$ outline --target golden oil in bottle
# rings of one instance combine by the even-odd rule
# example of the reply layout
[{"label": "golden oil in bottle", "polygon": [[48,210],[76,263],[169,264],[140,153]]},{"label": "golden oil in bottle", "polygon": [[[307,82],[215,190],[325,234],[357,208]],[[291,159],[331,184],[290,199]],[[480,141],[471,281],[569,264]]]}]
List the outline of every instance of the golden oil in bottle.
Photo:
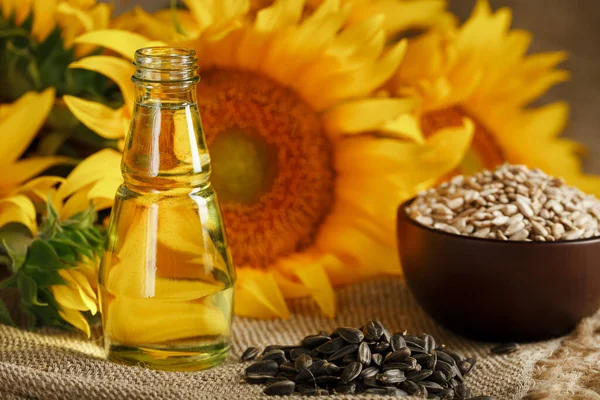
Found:
[{"label": "golden oil in bottle", "polygon": [[196,101],[197,61],[194,51],[181,48],[153,47],[138,50],[135,55],[136,71],[134,77],[136,102],[133,119],[125,144],[122,162],[123,184],[117,192],[108,229],[108,236],[100,271],[100,296],[105,342],[110,359],[159,369],[178,370],[199,370],[218,364],[226,358],[229,348],[235,275],[228,248],[217,198],[210,184],[210,162]]}]

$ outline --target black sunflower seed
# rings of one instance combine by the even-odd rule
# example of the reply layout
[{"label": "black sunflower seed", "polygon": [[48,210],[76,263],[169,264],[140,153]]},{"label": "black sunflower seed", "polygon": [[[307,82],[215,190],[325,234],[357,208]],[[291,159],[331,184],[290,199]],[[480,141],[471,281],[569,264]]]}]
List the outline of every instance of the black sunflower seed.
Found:
[{"label": "black sunflower seed", "polygon": [[289,352],[289,356],[292,361],[295,361],[300,355],[305,354],[310,354],[311,352],[311,350],[306,348],[298,347],[300,348],[291,349]]},{"label": "black sunflower seed", "polygon": [[351,344],[344,347],[327,358],[328,361],[334,361],[342,359],[346,356],[352,354],[356,353],[359,347],[355,344]]},{"label": "black sunflower seed", "polygon": [[274,376],[279,372],[279,366],[277,362],[272,360],[266,360],[262,361],[259,361],[251,365],[245,369],[246,375],[253,374],[269,375]]},{"label": "black sunflower seed", "polygon": [[342,364],[345,365],[349,364],[349,363],[357,361],[357,355],[353,354],[349,354],[351,355],[346,355],[342,360]]},{"label": "black sunflower seed", "polygon": [[372,378],[376,376],[379,372],[379,368],[375,366],[374,366],[363,369],[359,376],[361,378],[360,379],[364,380],[368,378]]},{"label": "black sunflower seed", "polygon": [[343,338],[339,337],[338,338],[334,338],[317,347],[316,350],[322,353],[327,354],[332,354],[342,349],[346,344]]},{"label": "black sunflower seed", "polygon": [[246,375],[246,382],[247,382],[251,384],[261,384],[272,381],[275,377],[271,375],[257,374],[250,374]]},{"label": "black sunflower seed", "polygon": [[375,377],[368,377],[370,378],[365,378],[363,381],[365,388],[379,388],[381,387]]},{"label": "black sunflower seed", "polygon": [[414,335],[406,335],[404,338],[408,345],[412,344],[414,346],[424,350],[425,346],[425,340],[421,338]]},{"label": "black sunflower seed", "polygon": [[375,377],[381,384],[386,385],[394,385],[398,384],[407,380],[405,373],[401,371],[396,369],[394,370],[388,370],[380,373]]},{"label": "black sunflower seed", "polygon": [[423,335],[424,346],[423,346],[426,352],[431,352],[434,348],[435,350],[436,344],[435,339],[430,335],[426,334]]},{"label": "black sunflower seed", "polygon": [[469,388],[465,385],[463,384],[459,384],[454,388],[455,394],[455,396],[459,399],[467,399],[471,397],[471,392]]},{"label": "black sunflower seed", "polygon": [[447,378],[445,374],[441,371],[434,371],[430,378],[429,377],[430,380],[439,384],[442,385],[446,384],[447,380]]},{"label": "black sunflower seed", "polygon": [[447,349],[444,349],[444,352],[454,359],[456,363],[457,362],[464,360],[465,358],[461,353]]},{"label": "black sunflower seed", "polygon": [[250,347],[245,350],[241,356],[241,360],[244,361],[250,361],[255,359],[258,355],[260,351],[257,347]]},{"label": "black sunflower seed", "polygon": [[357,357],[357,361],[366,366],[370,364],[372,358],[372,354],[370,349],[367,343],[363,342],[359,345],[358,350]]},{"label": "black sunflower seed", "polygon": [[513,353],[519,350],[519,345],[516,343],[502,343],[504,344],[499,344],[495,346],[490,349],[491,353],[500,355]]},{"label": "black sunflower seed", "polygon": [[384,360],[384,359],[383,355],[379,353],[374,353],[376,354],[372,354],[372,363],[378,366],[381,366]]},{"label": "black sunflower seed", "polygon": [[420,391],[419,385],[414,382],[407,380],[408,381],[402,382],[399,386],[399,388],[405,391],[410,395],[415,395],[421,392]]},{"label": "black sunflower seed", "polygon": [[437,354],[438,360],[443,361],[452,365],[456,364],[456,360],[447,353],[447,350],[436,350]]},{"label": "black sunflower seed", "polygon": [[388,342],[382,341],[378,342],[377,343],[371,349],[373,353],[382,353],[387,352],[390,346]]},{"label": "black sunflower seed", "polygon": [[272,383],[268,385],[264,391],[265,395],[275,395],[280,396],[289,395],[293,393],[295,388],[295,383],[289,380],[284,380],[286,381],[281,381]]},{"label": "black sunflower seed", "polygon": [[470,361],[465,360],[460,362],[456,365],[459,370],[463,376],[468,374],[471,370],[473,366]]},{"label": "black sunflower seed", "polygon": [[453,377],[461,383],[464,383],[464,378],[462,374],[462,373],[459,368],[455,365],[454,367],[453,365],[453,369],[456,375]]},{"label": "black sunflower seed", "polygon": [[418,382],[423,380],[429,377],[434,373],[432,372],[434,371],[425,369],[420,371],[415,371],[406,373],[406,375],[407,379],[412,381],[414,382]]},{"label": "black sunflower seed", "polygon": [[449,379],[454,378],[456,375],[455,365],[444,362],[445,361],[438,360],[435,370],[443,372]]},{"label": "black sunflower seed", "polygon": [[331,338],[327,336],[321,335],[310,335],[306,337],[302,340],[301,344],[303,348],[312,349],[316,348],[325,343],[332,339]]},{"label": "black sunflower seed", "polygon": [[294,363],[288,362],[287,362],[279,365],[279,368],[280,372],[292,374],[294,374],[297,372]]},{"label": "black sunflower seed", "polygon": [[435,382],[429,381],[425,381],[425,380],[420,382],[420,385],[424,386],[428,391],[430,393],[437,393],[443,390],[445,388],[439,384]]},{"label": "black sunflower seed", "polygon": [[333,389],[333,393],[336,394],[354,394],[356,391],[356,385],[353,381],[345,384],[339,384]]},{"label": "black sunflower seed", "polygon": [[379,321],[374,320],[367,323],[363,328],[363,332],[365,340],[370,341],[378,341],[383,333],[383,327]]},{"label": "black sunflower seed", "polygon": [[450,400],[454,399],[454,390],[450,388],[445,388],[447,389],[443,389],[439,394],[440,399],[443,400]]},{"label": "black sunflower seed", "polygon": [[295,370],[299,372],[310,367],[312,365],[313,361],[311,357],[307,354],[302,354],[296,358],[295,363]]},{"label": "black sunflower seed", "polygon": [[344,327],[339,327],[336,332],[340,335],[338,336],[342,337],[347,343],[353,344],[357,344],[361,342],[364,338],[364,333],[359,330],[354,328]]},{"label": "black sunflower seed", "polygon": [[430,355],[426,353],[418,353],[411,356],[414,357],[417,361],[418,363],[422,364],[426,362],[430,357]]},{"label": "black sunflower seed", "polygon": [[427,369],[434,370],[438,359],[437,354],[438,353],[434,350],[432,350],[430,354],[430,356],[422,365],[423,367]]},{"label": "black sunflower seed", "polygon": [[355,379],[361,374],[362,370],[362,364],[359,362],[352,362],[345,367],[340,378],[340,383],[345,384],[350,382]]},{"label": "black sunflower seed", "polygon": [[399,334],[395,334],[394,336],[393,334],[390,340],[390,344],[392,351],[396,351],[402,348],[406,348],[406,342],[403,336]]},{"label": "black sunflower seed", "polygon": [[327,363],[323,365],[322,370],[326,372],[326,374],[333,375],[339,375],[341,371],[341,368],[338,366],[332,363],[327,362]]},{"label": "black sunflower seed", "polygon": [[340,377],[331,375],[323,375],[325,376],[320,376],[315,378],[314,382],[318,385],[330,385],[328,384],[336,383],[336,384],[340,381]]},{"label": "black sunflower seed", "polygon": [[271,351],[262,355],[262,360],[273,360],[280,364],[288,361],[283,350],[277,349],[275,349]]},{"label": "black sunflower seed", "polygon": [[390,362],[401,362],[407,360],[411,355],[411,351],[406,347],[404,347],[392,352],[388,354],[384,359],[384,364]]}]

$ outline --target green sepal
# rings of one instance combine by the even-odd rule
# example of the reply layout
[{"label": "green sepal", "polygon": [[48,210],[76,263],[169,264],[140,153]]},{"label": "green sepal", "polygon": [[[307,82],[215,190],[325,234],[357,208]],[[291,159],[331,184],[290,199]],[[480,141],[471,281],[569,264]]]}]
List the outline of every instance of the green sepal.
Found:
[{"label": "green sepal", "polygon": [[24,273],[19,273],[17,276],[17,285],[19,289],[21,296],[21,302],[26,306],[36,305],[37,306],[47,306],[47,303],[43,303],[38,300],[38,284],[31,277]]}]

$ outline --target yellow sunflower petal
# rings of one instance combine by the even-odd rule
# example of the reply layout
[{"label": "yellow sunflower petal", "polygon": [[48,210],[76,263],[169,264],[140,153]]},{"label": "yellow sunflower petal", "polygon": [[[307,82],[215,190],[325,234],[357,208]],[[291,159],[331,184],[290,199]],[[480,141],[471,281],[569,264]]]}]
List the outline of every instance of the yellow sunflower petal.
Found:
[{"label": "yellow sunflower petal", "polygon": [[0,199],[0,227],[11,222],[16,222],[25,225],[33,234],[37,233],[36,212],[35,207],[29,198],[23,195],[18,195]]},{"label": "yellow sunflower petal", "polygon": [[274,31],[283,27],[296,24],[301,19],[304,4],[304,0],[278,0],[271,6],[260,10],[257,14],[255,22],[255,27],[258,31],[269,32]]},{"label": "yellow sunflower petal", "polygon": [[312,88],[300,88],[308,100],[315,109],[321,111],[338,102],[344,99],[366,95],[381,85],[390,78],[402,60],[406,51],[407,42],[404,40],[397,44],[384,56],[370,67],[342,74],[334,80],[329,80],[317,83]]},{"label": "yellow sunflower petal", "polygon": [[81,312],[72,309],[64,308],[59,310],[59,314],[64,320],[78,329],[84,332],[89,339],[91,336],[91,332],[89,324]]},{"label": "yellow sunflower petal", "polygon": [[74,42],[78,44],[87,44],[99,46],[112,50],[132,61],[136,50],[144,47],[165,45],[161,42],[151,41],[141,35],[123,30],[109,29],[105,29],[88,32],[77,37]]},{"label": "yellow sunflower petal", "polygon": [[55,299],[63,308],[66,308],[81,311],[89,311],[88,305],[84,301],[80,295],[78,289],[75,287],[72,288],[68,286],[64,285],[56,285],[51,287],[52,292]]},{"label": "yellow sunflower petal", "polygon": [[52,190],[59,184],[63,183],[65,179],[61,177],[51,176],[41,176],[28,181],[15,189],[15,194],[24,194],[29,197],[35,196],[35,201],[46,201]]},{"label": "yellow sunflower petal", "polygon": [[54,102],[55,92],[52,87],[40,93],[30,92],[26,93],[8,108],[3,109],[4,118],[0,121],[0,137],[2,144],[0,147],[0,166],[11,163],[18,159],[27,148],[47,118]]},{"label": "yellow sunflower petal", "polygon": [[63,99],[69,109],[77,119],[90,129],[106,139],[118,139],[123,137],[125,133],[123,121],[124,117],[124,109],[122,108],[115,110],[101,103],[86,100],[72,96],[65,95]]},{"label": "yellow sunflower petal", "polygon": [[418,102],[414,99],[373,98],[347,102],[333,108],[325,112],[323,116],[324,124],[331,138],[334,139],[346,134],[356,134],[375,130],[387,121],[392,120],[402,114],[408,113],[415,108]]},{"label": "yellow sunflower petal", "polygon": [[283,295],[287,299],[300,298],[309,296],[315,291],[300,282],[299,283],[297,278],[293,279],[280,271],[275,270],[272,273]]},{"label": "yellow sunflower petal", "polygon": [[[352,171],[356,174],[368,176],[373,174],[382,173],[389,174],[392,170],[394,175],[408,187],[430,180],[439,178],[451,171],[459,164],[470,145],[473,135],[474,127],[472,122],[465,120],[463,126],[445,128],[435,133],[423,145],[391,139],[374,139],[365,137],[348,139],[338,144],[338,154],[336,158],[336,169],[343,171]],[[356,159],[364,159],[367,154],[372,161],[368,163],[357,163]]]},{"label": "yellow sunflower petal", "polygon": [[235,314],[242,316],[268,318],[281,318],[288,319],[290,314],[288,307],[273,275],[268,271],[264,271],[241,267],[237,269],[237,277],[238,281],[236,291]]},{"label": "yellow sunflower petal", "polygon": [[419,126],[418,120],[414,115],[404,114],[394,119],[387,121],[379,127],[378,131],[390,136],[395,137],[408,139],[420,144],[423,144],[425,140],[422,132]]},{"label": "yellow sunflower petal", "polygon": [[325,264],[321,260],[311,263],[305,263],[304,260],[298,263],[297,267],[289,266],[286,268],[293,269],[294,274],[300,279],[300,281],[313,291],[311,295],[325,315],[331,318],[335,317],[336,309],[335,294],[332,286],[326,273]]},{"label": "yellow sunflower petal", "polygon": [[80,163],[69,175],[64,183],[59,189],[57,195],[59,199],[63,199],[86,186],[99,180],[107,177],[107,173],[114,175],[116,171],[120,171],[121,154],[111,149],[104,149],[90,156]]},{"label": "yellow sunflower petal", "polygon": [[33,19],[32,34],[38,42],[43,42],[56,26],[55,14],[58,2],[57,0],[34,0],[33,7]]},{"label": "yellow sunflower petal", "polygon": [[134,88],[131,82],[131,77],[134,72],[131,62],[116,57],[99,55],[100,56],[90,56],[74,62],[69,65],[69,68],[77,68],[89,70],[102,74],[114,81],[118,86],[124,98],[125,105],[127,109],[132,109],[135,99]]},{"label": "yellow sunflower petal", "polygon": [[35,176],[54,165],[71,163],[71,159],[64,157],[53,157],[32,157],[21,160],[10,166],[10,175],[4,178],[0,183],[0,188],[7,188],[11,189],[16,187],[27,180]]}]

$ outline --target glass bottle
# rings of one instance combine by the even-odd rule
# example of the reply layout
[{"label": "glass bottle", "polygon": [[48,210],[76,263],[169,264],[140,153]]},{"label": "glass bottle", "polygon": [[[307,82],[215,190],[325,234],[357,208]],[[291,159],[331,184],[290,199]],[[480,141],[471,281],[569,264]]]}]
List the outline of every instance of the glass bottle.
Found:
[{"label": "glass bottle", "polygon": [[138,50],[135,55],[135,103],[134,116],[125,143],[121,165],[124,182],[117,192],[108,228],[108,235],[100,270],[100,296],[105,342],[110,359],[133,364],[143,364],[150,368],[173,370],[196,370],[210,367],[224,361],[229,349],[235,276],[216,195],[210,183],[210,162],[196,100],[196,86],[199,81],[195,51],[183,48],[151,47]]}]

